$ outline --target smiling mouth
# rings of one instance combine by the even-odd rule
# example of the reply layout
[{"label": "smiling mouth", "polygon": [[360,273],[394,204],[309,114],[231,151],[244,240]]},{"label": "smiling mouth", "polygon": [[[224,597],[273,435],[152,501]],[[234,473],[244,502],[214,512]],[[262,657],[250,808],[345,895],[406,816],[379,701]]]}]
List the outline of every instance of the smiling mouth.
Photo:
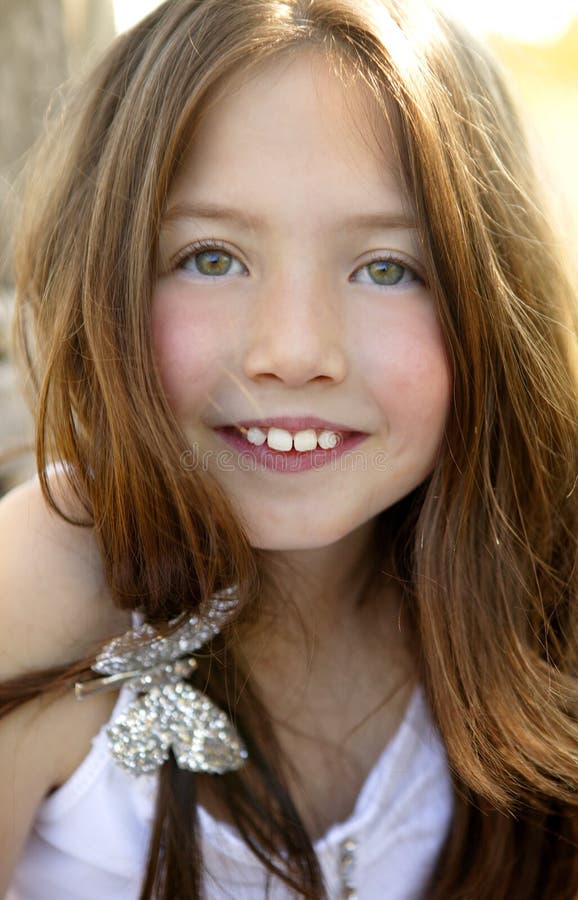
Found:
[{"label": "smiling mouth", "polygon": [[366,439],[369,435],[365,433],[348,431],[340,432],[326,449],[319,445],[317,437],[313,447],[313,434],[308,443],[296,443],[304,449],[298,450],[293,444],[294,438],[290,433],[286,433],[279,445],[282,449],[276,449],[277,436],[269,428],[263,440],[263,430],[258,443],[252,443],[243,432],[249,433],[247,426],[224,426],[215,430],[222,438],[238,455],[238,464],[241,471],[253,472],[267,470],[277,473],[295,473],[305,472],[315,469],[327,469],[339,464],[341,457],[347,459],[347,452]]},{"label": "smiling mouth", "polygon": [[350,438],[362,434],[351,430],[343,430],[339,431],[326,428],[305,428],[289,430],[275,426],[256,426],[237,425],[223,427],[218,430],[243,439],[249,447],[267,449],[272,452],[300,454],[317,451],[329,451],[338,447]]}]

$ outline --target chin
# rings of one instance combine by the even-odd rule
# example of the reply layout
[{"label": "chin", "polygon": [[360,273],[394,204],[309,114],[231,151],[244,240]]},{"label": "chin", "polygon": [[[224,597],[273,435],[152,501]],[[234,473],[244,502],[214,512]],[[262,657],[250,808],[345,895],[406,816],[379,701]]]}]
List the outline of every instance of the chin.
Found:
[{"label": "chin", "polygon": [[336,528],[333,522],[331,528],[327,528],[328,522],[320,523],[318,530],[311,521],[305,531],[302,525],[294,524],[290,527],[275,527],[270,525],[264,529],[263,523],[245,525],[250,544],[256,549],[283,552],[313,550],[332,545],[340,541],[357,528],[359,524],[353,524],[349,527],[340,529]]}]

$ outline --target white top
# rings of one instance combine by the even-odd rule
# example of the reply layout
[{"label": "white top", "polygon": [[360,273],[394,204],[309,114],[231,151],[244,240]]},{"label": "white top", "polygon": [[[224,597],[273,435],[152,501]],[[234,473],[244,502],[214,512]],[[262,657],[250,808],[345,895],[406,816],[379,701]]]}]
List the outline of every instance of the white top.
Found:
[{"label": "white top", "polygon": [[[422,690],[418,687],[412,696],[403,721],[366,780],[350,818],[333,826],[315,845],[331,900],[344,897],[340,861],[346,840],[355,842],[352,877],[359,900],[416,900],[421,897],[448,830],[452,808],[452,792],[444,749],[430,719]],[[16,871],[8,900],[138,900],[147,852],[157,786],[157,773],[136,777],[120,768],[109,755],[105,725],[93,740],[91,751],[67,782],[45,800],[38,813],[34,827]],[[266,895],[264,870],[231,826],[215,820],[201,806],[199,810],[203,853],[207,871],[205,892],[208,900],[263,900]],[[268,896],[273,900],[288,900],[295,895],[282,883],[274,879]],[[123,687],[111,717],[115,717],[133,697],[129,687]]]}]

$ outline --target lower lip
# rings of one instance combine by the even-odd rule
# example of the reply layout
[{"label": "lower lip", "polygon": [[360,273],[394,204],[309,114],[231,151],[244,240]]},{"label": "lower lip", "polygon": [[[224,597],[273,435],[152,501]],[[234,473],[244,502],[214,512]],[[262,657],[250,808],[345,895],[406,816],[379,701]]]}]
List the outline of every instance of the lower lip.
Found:
[{"label": "lower lip", "polygon": [[323,468],[340,458],[345,453],[364,441],[368,435],[364,433],[355,433],[348,435],[334,448],[327,450],[318,447],[314,450],[301,452],[293,449],[289,451],[277,451],[270,448],[266,443],[260,446],[251,445],[235,428],[215,429],[226,443],[237,451],[244,459],[257,464],[266,469],[277,472],[290,474]]}]

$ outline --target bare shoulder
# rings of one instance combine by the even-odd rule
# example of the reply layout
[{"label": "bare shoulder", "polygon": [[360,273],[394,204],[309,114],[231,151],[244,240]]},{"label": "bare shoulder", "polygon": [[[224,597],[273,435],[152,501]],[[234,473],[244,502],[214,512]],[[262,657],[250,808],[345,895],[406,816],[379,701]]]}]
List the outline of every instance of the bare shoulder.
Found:
[{"label": "bare shoulder", "polygon": [[[48,507],[37,480],[33,480],[13,491],[0,502],[0,682],[31,672],[71,663],[90,654],[98,644],[125,631],[130,625],[129,614],[116,609],[113,605],[103,576],[98,547],[91,529],[70,524]],[[0,866],[0,897],[5,891],[39,806],[46,795],[70,776],[90,750],[92,738],[111,715],[116,694],[99,695],[78,703],[71,688],[63,693],[47,693],[23,705],[0,721],[0,845],[4,846]]]},{"label": "bare shoulder", "polygon": [[104,580],[98,546],[91,527],[72,525],[49,507],[42,494],[38,481],[34,479],[12,491],[0,503],[0,678],[9,678],[24,672],[71,662],[88,654],[94,645],[124,630],[128,625],[128,613],[117,610],[113,605]]}]

